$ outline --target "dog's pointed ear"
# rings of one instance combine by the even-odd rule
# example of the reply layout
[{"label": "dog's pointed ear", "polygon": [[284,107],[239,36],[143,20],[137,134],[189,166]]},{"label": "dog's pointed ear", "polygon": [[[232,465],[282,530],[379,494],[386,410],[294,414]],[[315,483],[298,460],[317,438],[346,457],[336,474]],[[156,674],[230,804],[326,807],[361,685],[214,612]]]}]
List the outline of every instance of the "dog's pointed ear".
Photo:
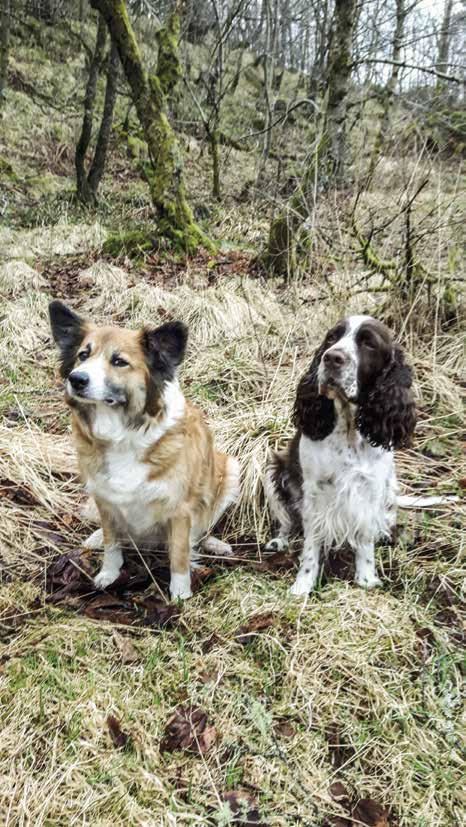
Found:
[{"label": "dog's pointed ear", "polygon": [[71,370],[75,361],[77,352],[82,341],[86,333],[86,324],[84,320],[60,301],[54,300],[49,305],[49,314],[52,333],[55,342],[60,349],[61,363],[60,371],[63,377],[67,376]]},{"label": "dog's pointed ear", "polygon": [[167,322],[156,329],[143,328],[141,341],[149,368],[152,374],[157,374],[162,380],[169,380],[173,378],[177,369],[183,360],[185,353],[188,335],[188,327],[180,321]]},{"label": "dog's pointed ear", "polygon": [[76,342],[82,340],[84,324],[83,319],[59,300],[54,300],[49,305],[49,314],[53,338],[55,342],[61,350],[74,346]]}]

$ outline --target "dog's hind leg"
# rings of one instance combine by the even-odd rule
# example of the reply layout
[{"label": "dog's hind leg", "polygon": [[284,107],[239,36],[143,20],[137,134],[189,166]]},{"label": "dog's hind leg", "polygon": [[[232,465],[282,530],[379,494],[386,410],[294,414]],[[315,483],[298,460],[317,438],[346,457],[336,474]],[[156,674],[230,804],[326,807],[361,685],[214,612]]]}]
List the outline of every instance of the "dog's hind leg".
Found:
[{"label": "dog's hind leg", "polygon": [[272,452],[269,456],[263,483],[264,490],[272,518],[274,522],[278,523],[279,528],[278,535],[269,541],[266,545],[266,550],[271,551],[281,551],[287,548],[289,544],[289,538],[293,525],[293,521],[288,509],[279,494],[278,487],[284,488],[285,484],[283,472],[284,461],[282,455]]},{"label": "dog's hind leg", "polygon": [[[218,459],[224,461],[224,466],[221,491],[219,496],[216,501],[213,513],[210,520],[209,530],[214,527],[230,505],[237,501],[239,494],[239,487],[240,467],[237,459],[232,456],[219,454]],[[202,548],[206,553],[221,556],[230,556],[233,552],[230,544],[209,534],[201,541]]]}]

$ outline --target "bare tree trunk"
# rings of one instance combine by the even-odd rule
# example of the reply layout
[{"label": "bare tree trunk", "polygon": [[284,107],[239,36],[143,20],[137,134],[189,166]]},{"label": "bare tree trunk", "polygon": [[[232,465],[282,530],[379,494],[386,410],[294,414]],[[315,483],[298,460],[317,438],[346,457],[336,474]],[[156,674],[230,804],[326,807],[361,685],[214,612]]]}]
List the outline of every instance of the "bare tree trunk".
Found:
[{"label": "bare tree trunk", "polygon": [[392,58],[393,62],[391,74],[384,91],[382,102],[383,110],[371,157],[368,176],[369,181],[373,174],[377,160],[381,153],[388,130],[390,118],[390,113],[394,99],[398,82],[400,67],[402,46],[403,42],[405,21],[407,14],[405,0],[396,0],[396,22],[392,50]]},{"label": "bare tree trunk", "polygon": [[[139,48],[124,0],[90,0],[91,6],[100,12],[106,21],[112,40],[116,43],[125,75],[131,90],[132,97],[148,148],[151,168],[147,175],[153,204],[156,211],[158,229],[161,235],[168,238],[186,253],[194,253],[200,244],[211,245],[194,221],[186,196],[183,178],[181,155],[175,135],[168,121],[166,90],[173,89],[174,73],[178,76],[178,59],[179,19],[176,11],[172,13],[166,32],[166,37],[159,41],[159,61],[156,76],[149,76],[143,66]],[[170,67],[170,72],[161,76],[163,66]]]},{"label": "bare tree trunk", "polygon": [[348,94],[352,68],[352,44],[354,28],[356,17],[356,0],[335,0],[335,20],[330,48],[328,74],[328,99],[326,111],[326,129],[327,141],[326,156],[328,167],[327,173],[334,178],[337,184],[343,183],[346,172],[347,155],[346,122]]},{"label": "bare tree trunk", "polygon": [[0,109],[3,103],[7,81],[9,51],[10,29],[10,0],[2,0],[0,19],[1,30],[0,33]]},{"label": "bare tree trunk", "polygon": [[[452,16],[453,0],[445,0],[444,13],[440,33],[436,66],[436,71],[442,74],[448,74],[449,58],[451,31],[451,22]],[[437,81],[437,89],[442,88],[443,84],[440,78]]]},{"label": "bare tree trunk", "polygon": [[118,71],[119,61],[117,45],[112,41],[111,48],[108,60],[107,73],[107,79],[103,112],[95,149],[94,156],[88,175],[88,184],[96,200],[97,193],[104,170],[107,152],[111,131],[113,119],[113,115],[117,93]]},{"label": "bare tree trunk", "polygon": [[94,52],[89,67],[89,73],[84,100],[84,113],[81,134],[76,147],[75,158],[75,164],[77,180],[77,196],[84,204],[90,204],[95,200],[87,179],[85,164],[86,155],[92,135],[93,116],[98,78],[102,67],[107,33],[105,21],[99,14]]}]

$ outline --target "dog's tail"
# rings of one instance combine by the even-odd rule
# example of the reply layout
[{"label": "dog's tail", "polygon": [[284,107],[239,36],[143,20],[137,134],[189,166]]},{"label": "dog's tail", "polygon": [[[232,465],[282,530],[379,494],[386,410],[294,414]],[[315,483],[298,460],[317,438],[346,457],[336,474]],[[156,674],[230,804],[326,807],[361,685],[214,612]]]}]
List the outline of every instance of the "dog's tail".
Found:
[{"label": "dog's tail", "polygon": [[403,495],[397,497],[397,503],[398,507],[405,509],[426,508],[430,508],[438,506],[442,506],[457,502],[461,499],[456,495],[423,496]]}]

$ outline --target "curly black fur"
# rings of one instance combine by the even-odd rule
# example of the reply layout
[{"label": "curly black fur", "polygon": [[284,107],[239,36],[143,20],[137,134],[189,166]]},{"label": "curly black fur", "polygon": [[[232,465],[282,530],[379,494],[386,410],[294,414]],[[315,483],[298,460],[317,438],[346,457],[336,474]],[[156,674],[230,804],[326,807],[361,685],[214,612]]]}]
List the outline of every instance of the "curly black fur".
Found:
[{"label": "curly black fur", "polygon": [[298,385],[292,418],[295,425],[303,433],[311,439],[317,441],[323,440],[332,433],[336,420],[336,414],[333,400],[319,394],[318,389],[317,373],[322,356],[326,348],[326,344],[324,342],[315,353],[309,369],[303,376]]},{"label": "curly black fur", "polygon": [[374,446],[380,446],[387,450],[401,448],[410,447],[416,422],[416,411],[411,389],[412,383],[412,370],[405,362],[403,353],[399,345],[394,345],[393,356],[388,365],[378,377],[372,387],[361,389],[356,417],[357,427],[361,434]]}]

